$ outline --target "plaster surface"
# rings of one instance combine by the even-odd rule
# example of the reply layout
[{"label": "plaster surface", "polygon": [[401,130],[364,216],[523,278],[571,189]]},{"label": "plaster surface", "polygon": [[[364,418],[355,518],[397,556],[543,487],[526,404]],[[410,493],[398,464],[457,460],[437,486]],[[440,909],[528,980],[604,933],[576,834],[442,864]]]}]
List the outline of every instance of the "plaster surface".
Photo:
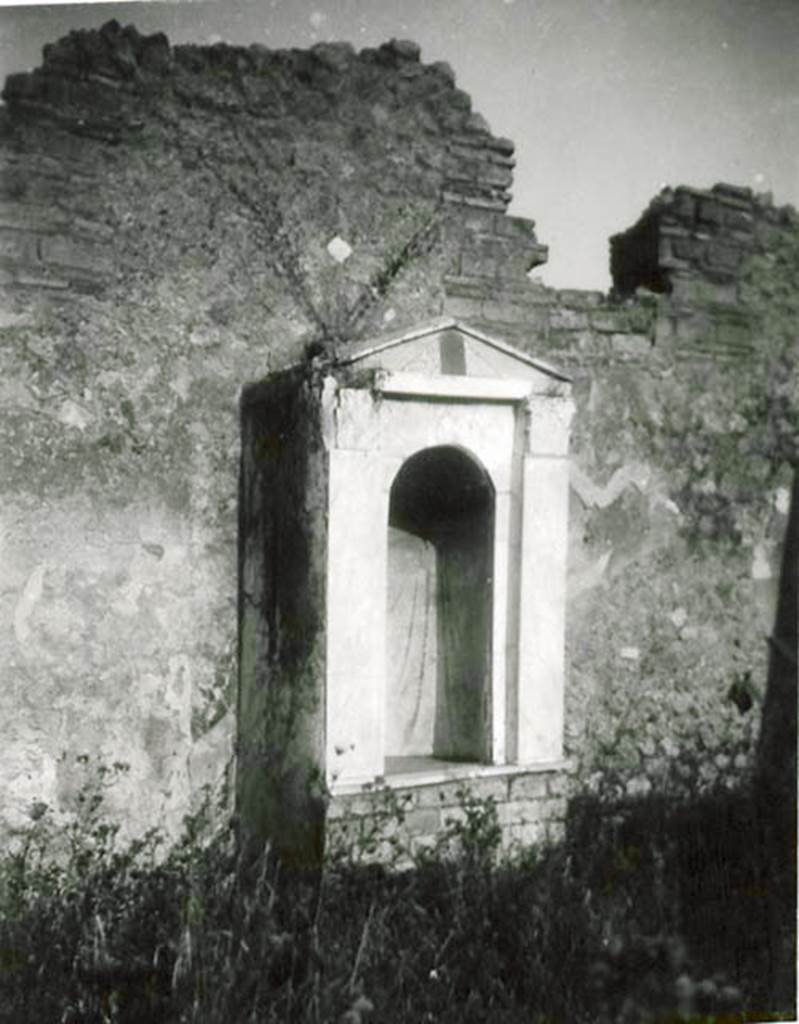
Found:
[{"label": "plaster surface", "polygon": [[[465,334],[458,340],[474,349],[467,366],[483,368],[499,354],[499,377],[424,373],[431,351],[441,353],[442,335],[459,336],[458,327],[411,337],[406,354],[401,343],[363,357],[372,366],[384,357],[403,370],[378,369],[371,386],[325,385],[326,426],[330,468],[327,663],[327,772],[336,786],[383,777],[388,757],[427,755],[437,751],[436,726],[430,743],[434,674],[440,705],[478,699],[480,715],[462,718],[459,740],[440,744],[440,755],[449,760],[476,760],[486,764],[556,760],[562,754],[566,539],[568,532],[568,434],[572,408],[565,379],[553,374],[546,385],[544,371],[518,359],[519,378],[506,376],[513,356]],[[485,473],[493,492],[490,552],[484,578],[474,555],[475,539],[451,555],[425,553],[424,541],[389,530],[391,489],[402,467],[414,456],[444,446],[462,452]],[[462,639],[452,645],[442,640],[442,590],[447,573],[486,601],[484,613],[474,599],[458,598],[461,608],[472,609],[455,629]],[[463,665],[454,672],[460,679],[478,673],[470,687],[483,688],[479,699],[441,693],[442,657],[452,659],[456,649]],[[481,641],[480,616],[485,615],[487,640]],[[390,591],[392,574],[400,577],[396,592]],[[428,486],[448,487],[443,475]]]}]

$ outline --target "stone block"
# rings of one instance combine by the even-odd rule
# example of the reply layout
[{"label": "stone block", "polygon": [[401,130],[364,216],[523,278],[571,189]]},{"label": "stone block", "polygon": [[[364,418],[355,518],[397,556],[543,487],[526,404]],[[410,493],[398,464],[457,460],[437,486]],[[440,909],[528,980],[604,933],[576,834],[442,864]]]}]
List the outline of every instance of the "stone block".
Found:
[{"label": "stone block", "polygon": [[538,244],[529,250],[530,261],[528,269],[528,272],[536,267],[544,265],[548,259],[548,245]]},{"label": "stone block", "polygon": [[604,297],[602,293],[597,291],[586,291],[574,289],[559,289],[556,294],[558,303],[562,306],[571,309],[590,309],[602,304]]},{"label": "stone block", "polygon": [[463,276],[459,275],[448,275],[444,280],[445,291],[447,296],[458,296],[482,299],[487,298],[493,294],[491,281],[484,278]]},{"label": "stone block", "polygon": [[515,775],[510,778],[509,793],[509,799],[513,801],[526,799],[543,800],[548,794],[548,773],[535,773]]},{"label": "stone block", "polygon": [[491,798],[497,801],[503,801],[507,799],[508,791],[508,776],[489,776],[488,777],[465,780],[465,785],[471,795],[478,799],[486,799]]},{"label": "stone block", "polygon": [[550,307],[556,303],[556,293],[545,286],[539,281],[527,278],[522,281],[516,281],[502,282],[501,289],[495,293],[499,301],[512,301],[521,303],[526,306],[545,307]]},{"label": "stone block", "polygon": [[626,317],[624,311],[620,310],[600,309],[592,312],[590,316],[590,327],[601,333],[613,333],[618,332],[623,329]]},{"label": "stone block", "polygon": [[567,794],[569,787],[569,778],[564,774],[558,773],[554,773],[547,778],[547,792],[550,797],[563,797]]},{"label": "stone block", "polygon": [[509,825],[507,829],[503,830],[508,839],[508,845],[531,846],[538,845],[547,841],[547,824],[543,822],[529,822],[529,823]]},{"label": "stone block", "polygon": [[411,837],[411,842],[410,844],[412,856],[416,856],[424,852],[430,852],[434,850],[436,846],[438,837],[435,835],[420,835]]},{"label": "stone block", "polygon": [[[343,42],[335,43],[319,43],[314,45],[310,51],[321,65],[331,71],[338,73],[345,72],[349,64],[355,57],[355,51],[351,44]],[[386,44],[387,49],[391,44]],[[395,48],[394,52],[398,52]]]},{"label": "stone block", "polygon": [[716,226],[720,226],[723,221],[723,211],[720,203],[714,199],[708,198],[703,198],[699,203],[697,213],[697,219],[702,223]]},{"label": "stone block", "polygon": [[69,282],[61,278],[44,275],[40,275],[24,272],[17,272],[14,276],[14,283],[24,287],[37,288],[43,288],[53,290],[67,290],[70,286]]},{"label": "stone block", "polygon": [[553,328],[558,329],[576,330],[584,328],[588,326],[588,315],[585,311],[567,308],[554,307],[550,312],[550,323]]},{"label": "stone block", "polygon": [[718,322],[713,325],[710,335],[710,342],[713,347],[738,352],[744,354],[753,350],[752,333],[751,327],[744,324],[739,324],[731,322]]},{"label": "stone block", "polygon": [[710,244],[707,253],[707,261],[710,265],[727,270],[733,270],[737,268],[741,260],[742,256],[741,250],[737,247],[726,244],[720,241],[715,241]]},{"label": "stone block", "polygon": [[540,263],[540,252],[538,247],[528,247],[521,249],[506,249],[504,253],[499,255],[497,259],[498,275],[497,289],[504,288],[505,283],[512,283],[516,281],[524,281],[529,271]]},{"label": "stone block", "polygon": [[540,804],[542,808],[542,817],[548,821],[561,820],[565,818],[567,810],[567,799],[558,797],[548,799]]},{"label": "stone block", "polygon": [[673,255],[682,260],[691,260],[699,257],[704,249],[704,243],[700,243],[690,236],[684,236],[686,237],[674,238],[670,241]]},{"label": "stone block", "polygon": [[108,272],[109,254],[107,249],[74,239],[65,235],[55,235],[42,237],[40,249],[42,262],[51,263],[61,267],[68,267],[100,274]]},{"label": "stone block", "polygon": [[544,330],[549,320],[548,311],[540,306],[526,306],[519,303],[486,301],[481,304],[481,315],[484,320],[491,323],[524,324],[535,330]]},{"label": "stone block", "polygon": [[0,228],[0,260],[7,264],[35,264],[38,260],[41,236],[25,231]]},{"label": "stone block", "polygon": [[505,211],[511,197],[506,193],[499,197],[487,194],[477,188],[471,191],[465,186],[459,189],[447,188],[442,189],[442,198],[445,202],[493,211]]},{"label": "stone block", "polygon": [[[436,74],[440,78],[450,85],[454,85],[455,81],[455,74],[450,64],[443,61],[433,63],[429,67],[429,71]],[[470,100],[467,108],[470,107]]]},{"label": "stone block", "polygon": [[468,818],[466,811],[459,804],[447,805],[441,808],[440,819],[442,827],[447,828],[466,822]]},{"label": "stone block", "polygon": [[28,72],[16,72],[7,76],[2,93],[3,100],[10,104],[17,102],[34,100],[39,96],[42,83],[42,77]]},{"label": "stone block", "polygon": [[547,804],[543,801],[525,800],[511,800],[498,806],[497,810],[500,823],[504,826],[524,824],[545,820]]},{"label": "stone block", "polygon": [[440,785],[433,785],[420,787],[416,787],[413,791],[414,797],[414,805],[420,808],[441,807],[454,805],[457,802],[454,796],[454,790],[449,790],[450,783]]},{"label": "stone block", "polygon": [[507,138],[500,137],[490,139],[488,143],[487,143],[490,147],[498,152],[509,156],[513,154],[515,150],[515,145],[513,141]]},{"label": "stone block", "polygon": [[503,189],[508,188],[513,184],[513,173],[508,169],[492,165],[480,172],[480,180],[492,185]]},{"label": "stone block", "polygon": [[404,827],[407,832],[413,835],[435,834],[439,829],[445,816],[438,808],[430,806],[414,808],[405,815]]},{"label": "stone block", "polygon": [[754,226],[754,220],[752,212],[748,210],[732,209],[727,209],[725,213],[724,219],[726,227],[735,231],[747,234],[751,234]]},{"label": "stone block", "polygon": [[418,62],[421,54],[421,48],[417,43],[411,40],[393,38],[387,43],[381,46],[381,50],[388,50],[392,52],[401,59],[413,62]]},{"label": "stone block", "polygon": [[648,354],[651,348],[651,339],[645,335],[629,333],[619,333],[611,335],[610,339],[613,352],[618,356],[630,358],[643,358]]},{"label": "stone block", "polygon": [[696,211],[696,204],[694,196],[690,193],[683,189],[677,188],[672,206],[672,210],[679,219],[686,222],[690,222],[694,219]]},{"label": "stone block", "polygon": [[515,158],[500,154],[489,149],[486,153],[487,158],[490,164],[506,168],[511,170],[516,167],[516,162]]},{"label": "stone block", "polygon": [[504,213],[493,214],[493,233],[499,236],[510,237],[521,237],[533,242],[537,241],[535,233],[535,221],[525,218],[510,216]]},{"label": "stone block", "polygon": [[355,794],[344,794],[336,795],[331,801],[327,810],[327,817],[331,820],[353,817],[371,816],[380,807],[381,795],[380,791]]},{"label": "stone block", "polygon": [[441,806],[448,809],[459,806],[461,801],[458,794],[462,790],[466,790],[471,797],[482,800],[492,798],[496,801],[503,801],[507,799],[507,776],[491,776],[483,778],[471,778],[452,780],[418,790],[417,798],[419,806]]},{"label": "stone block", "polygon": [[554,844],[563,842],[566,835],[566,827],[564,822],[560,821],[547,821],[545,829],[545,838],[547,843]]},{"label": "stone block", "polygon": [[574,330],[552,329],[547,336],[549,351],[563,353],[576,352],[590,356],[596,357],[609,354],[608,336],[596,333],[589,330]]},{"label": "stone block", "polygon": [[494,211],[476,208],[464,211],[459,220],[463,229],[477,237],[490,239],[496,234],[495,229],[496,220],[500,217]]},{"label": "stone block", "polygon": [[495,255],[475,252],[467,250],[461,253],[460,264],[460,273],[464,276],[493,279],[497,276],[499,268]]},{"label": "stone block", "polygon": [[145,38],[142,43],[139,62],[142,69],[158,75],[165,74],[170,65],[171,53],[167,37],[162,33],[156,33]]},{"label": "stone block", "polygon": [[717,183],[712,187],[711,191],[715,194],[721,195],[727,198],[733,198],[751,203],[753,196],[752,188],[748,186],[742,186],[726,183]]},{"label": "stone block", "polygon": [[480,317],[483,304],[481,298],[451,296],[446,296],[444,300],[444,312],[449,315],[467,320]]},{"label": "stone block", "polygon": [[466,130],[487,134],[490,130],[488,123],[482,115],[473,111],[468,116],[465,123]]}]

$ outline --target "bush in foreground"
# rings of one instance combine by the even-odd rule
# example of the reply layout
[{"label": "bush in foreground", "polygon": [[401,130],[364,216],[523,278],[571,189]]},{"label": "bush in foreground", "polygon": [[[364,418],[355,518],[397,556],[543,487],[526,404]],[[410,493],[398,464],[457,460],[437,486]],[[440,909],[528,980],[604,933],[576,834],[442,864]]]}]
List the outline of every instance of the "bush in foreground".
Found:
[{"label": "bush in foreground", "polygon": [[213,829],[205,814],[187,820],[183,839],[167,851],[155,832],[125,846],[102,815],[102,790],[85,793],[81,818],[57,829],[41,806],[24,842],[0,864],[0,1022],[216,1024],[246,1022],[504,1022],[508,1024],[640,1024],[768,1020],[768,993],[763,991],[763,875],[758,858],[757,819],[745,794],[708,794],[701,807],[648,798],[607,806],[596,800],[573,801],[566,841],[558,846],[501,853],[492,801],[477,801],[464,792],[464,815],[447,830],[436,849],[417,854],[405,871],[363,862],[364,848],[340,849],[320,874],[284,874],[268,850],[247,870],[239,863],[230,828]]}]

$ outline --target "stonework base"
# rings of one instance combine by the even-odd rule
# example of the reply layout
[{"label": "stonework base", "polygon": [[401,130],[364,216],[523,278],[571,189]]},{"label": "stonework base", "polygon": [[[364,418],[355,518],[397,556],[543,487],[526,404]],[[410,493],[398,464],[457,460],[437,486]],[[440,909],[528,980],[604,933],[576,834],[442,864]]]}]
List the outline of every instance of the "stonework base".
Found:
[{"label": "stonework base", "polygon": [[[421,850],[431,848],[467,818],[467,809],[472,801],[494,803],[501,832],[501,846],[504,852],[530,845],[556,842],[563,837],[567,806],[568,764],[562,761],[539,767],[502,766],[475,770],[474,766],[446,767],[437,772],[421,771],[391,777],[371,787],[349,787],[333,793],[328,807],[326,841],[329,852],[343,852],[357,859],[371,861],[393,861],[402,866]],[[420,781],[412,781],[412,773]]]}]

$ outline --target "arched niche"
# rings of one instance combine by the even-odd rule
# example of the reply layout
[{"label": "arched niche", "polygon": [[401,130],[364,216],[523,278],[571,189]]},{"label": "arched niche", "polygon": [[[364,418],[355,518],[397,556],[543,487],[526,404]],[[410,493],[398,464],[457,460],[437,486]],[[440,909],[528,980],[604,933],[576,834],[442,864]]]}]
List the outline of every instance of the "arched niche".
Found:
[{"label": "arched niche", "polygon": [[405,460],[392,482],[389,497],[386,590],[386,730],[385,753],[387,775],[401,768],[407,759],[431,757],[456,762],[487,760],[490,749],[489,704],[491,688],[491,654],[495,491],[488,474],[472,455],[457,446],[441,445],[420,450]]}]

